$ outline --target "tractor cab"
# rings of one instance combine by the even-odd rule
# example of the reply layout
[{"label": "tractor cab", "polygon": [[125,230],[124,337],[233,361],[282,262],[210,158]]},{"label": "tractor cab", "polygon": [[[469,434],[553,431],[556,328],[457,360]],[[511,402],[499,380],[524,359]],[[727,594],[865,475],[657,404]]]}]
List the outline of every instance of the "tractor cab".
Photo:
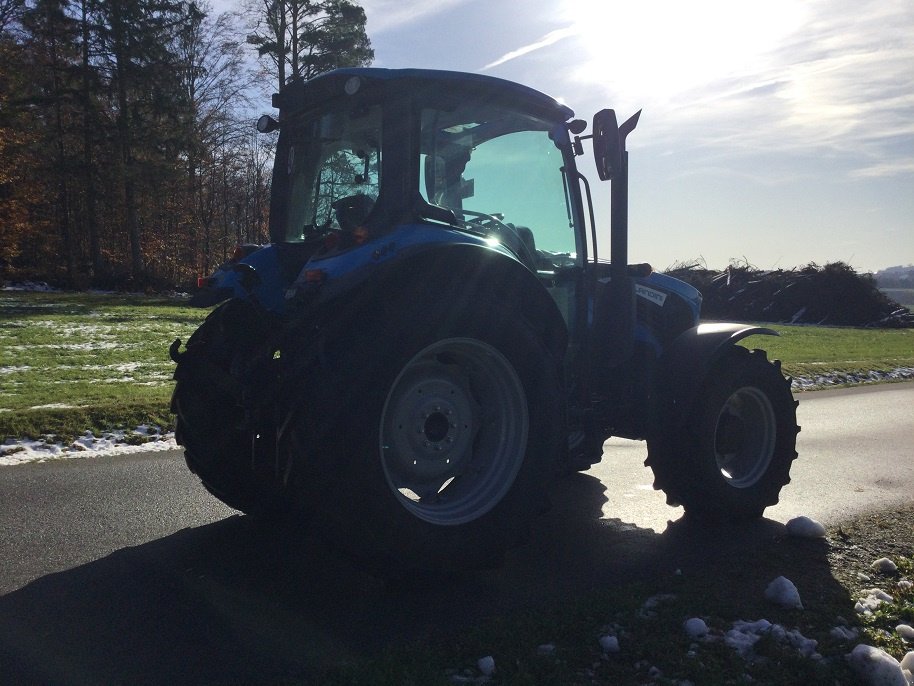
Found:
[{"label": "tractor cab", "polygon": [[[508,255],[539,277],[549,289],[562,280],[562,273],[583,266],[587,249],[581,226],[583,220],[567,123],[574,113],[551,98],[526,87],[489,77],[420,70],[347,69],[333,72],[306,83],[292,83],[273,99],[280,110],[279,122],[265,118],[261,130],[281,129],[274,172],[271,212],[271,236],[290,272],[299,272],[306,261],[340,256],[354,248],[397,234],[405,241],[404,227],[438,227],[441,240],[479,244]],[[557,299],[566,318],[571,316],[566,298]]]}]

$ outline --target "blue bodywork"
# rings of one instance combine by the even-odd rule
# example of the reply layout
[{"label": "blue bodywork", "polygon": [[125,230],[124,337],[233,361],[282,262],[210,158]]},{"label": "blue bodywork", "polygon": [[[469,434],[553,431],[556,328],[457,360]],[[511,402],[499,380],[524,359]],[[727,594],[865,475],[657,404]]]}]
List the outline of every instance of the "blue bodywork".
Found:
[{"label": "blue bodywork", "polygon": [[357,283],[370,277],[372,271],[378,267],[413,254],[418,251],[461,244],[483,248],[516,260],[509,250],[494,240],[455,229],[422,224],[401,225],[388,233],[364,244],[344,251],[317,254],[307,261],[295,280],[289,281],[283,278],[279,256],[282,246],[269,245],[240,260],[237,265],[247,265],[254,269],[256,276],[252,281],[244,268],[234,265],[218,270],[211,278],[211,288],[216,298],[211,304],[232,297],[251,300],[272,314],[283,315],[286,311],[287,302],[309,287],[308,275],[319,271],[321,278],[321,294],[325,300],[340,294]]}]

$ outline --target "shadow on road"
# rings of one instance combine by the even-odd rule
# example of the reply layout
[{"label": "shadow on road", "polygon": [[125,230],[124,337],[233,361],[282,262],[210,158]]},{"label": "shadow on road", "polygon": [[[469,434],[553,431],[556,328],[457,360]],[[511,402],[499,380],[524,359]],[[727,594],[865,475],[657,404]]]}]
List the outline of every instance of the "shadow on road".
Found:
[{"label": "shadow on road", "polygon": [[764,583],[782,574],[794,580],[803,594],[836,593],[823,541],[798,541],[784,537],[784,526],[766,519],[744,527],[710,531],[681,520],[669,524],[663,534],[599,517],[606,498],[601,481],[577,474],[555,485],[553,510],[539,520],[530,543],[509,555],[502,570],[457,576],[437,583],[385,585],[338,558],[311,535],[293,546],[282,532],[264,533],[240,515],[117,552],[88,564],[47,576],[0,598],[0,680],[9,683],[177,683],[272,682],[305,677],[328,665],[368,657],[406,640],[447,636],[499,616],[579,599],[587,592],[637,580],[672,580],[676,572],[714,576],[726,569],[732,583],[734,567],[747,587],[719,590],[761,596]]}]

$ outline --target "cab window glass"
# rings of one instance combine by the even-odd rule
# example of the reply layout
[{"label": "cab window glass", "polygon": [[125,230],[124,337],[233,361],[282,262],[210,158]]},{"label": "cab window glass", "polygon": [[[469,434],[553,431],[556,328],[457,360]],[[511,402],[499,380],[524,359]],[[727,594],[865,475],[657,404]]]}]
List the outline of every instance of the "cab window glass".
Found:
[{"label": "cab window glass", "polygon": [[324,113],[307,120],[296,129],[288,154],[288,171],[290,179],[290,191],[284,238],[289,242],[301,241],[331,229],[352,230],[360,227],[372,210],[380,189],[381,151],[381,109],[375,106],[349,110],[344,109]]},{"label": "cab window glass", "polygon": [[571,223],[562,168],[562,156],[549,137],[549,124],[521,114],[494,108],[463,112],[457,107],[453,111],[430,109],[423,111],[422,150],[420,192],[427,202],[449,209],[470,228],[484,229],[513,248],[511,232],[524,244],[520,247],[522,260],[539,268],[548,269],[556,263],[574,263],[577,254],[576,239]]}]

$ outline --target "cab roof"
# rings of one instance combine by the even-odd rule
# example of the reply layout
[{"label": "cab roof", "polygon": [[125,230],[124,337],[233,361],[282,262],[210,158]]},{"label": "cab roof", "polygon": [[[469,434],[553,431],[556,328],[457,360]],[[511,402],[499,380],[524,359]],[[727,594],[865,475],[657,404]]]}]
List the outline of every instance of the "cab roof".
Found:
[{"label": "cab roof", "polygon": [[352,94],[362,88],[379,89],[411,96],[446,94],[494,103],[503,101],[532,114],[558,121],[567,121],[575,115],[572,110],[549,96],[529,87],[510,81],[485,75],[453,71],[420,69],[350,68],[343,68],[324,73],[306,81],[292,81],[273,97],[273,106],[280,109],[281,114],[306,109],[344,93]]}]

